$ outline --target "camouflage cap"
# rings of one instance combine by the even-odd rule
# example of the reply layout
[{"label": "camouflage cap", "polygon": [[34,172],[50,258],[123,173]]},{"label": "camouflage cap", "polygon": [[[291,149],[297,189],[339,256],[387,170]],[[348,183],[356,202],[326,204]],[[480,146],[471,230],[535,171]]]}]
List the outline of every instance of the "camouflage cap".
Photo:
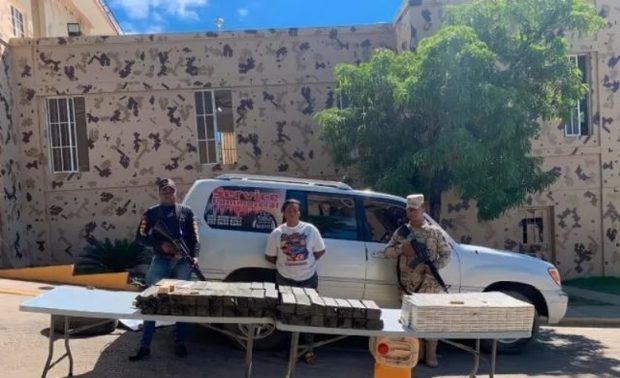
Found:
[{"label": "camouflage cap", "polygon": [[419,209],[420,208],[424,205],[424,196],[421,194],[411,194],[406,197],[407,201],[407,208]]}]

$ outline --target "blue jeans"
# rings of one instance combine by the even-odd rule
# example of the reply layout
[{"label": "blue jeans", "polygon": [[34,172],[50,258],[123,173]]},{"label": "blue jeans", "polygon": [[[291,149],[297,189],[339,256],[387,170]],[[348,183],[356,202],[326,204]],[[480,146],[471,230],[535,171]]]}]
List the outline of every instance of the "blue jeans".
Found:
[{"label": "blue jeans", "polygon": [[[190,280],[192,274],[190,263],[185,259],[176,261],[160,256],[155,255],[153,259],[146,277],[146,282],[148,286],[152,286],[162,279],[167,278],[185,280]],[[155,330],[155,321],[144,321],[143,328],[143,332],[141,342],[141,346],[146,347],[150,346]],[[176,323],[175,328],[175,343],[184,343],[187,323]]]},{"label": "blue jeans", "polygon": [[[276,282],[278,286],[287,286],[307,288],[318,289],[318,274],[316,273],[310,278],[304,281],[298,281],[292,280],[283,276],[278,272],[276,275]],[[308,347],[308,351],[313,352],[314,334],[307,333],[303,333],[300,335],[304,345]]]}]

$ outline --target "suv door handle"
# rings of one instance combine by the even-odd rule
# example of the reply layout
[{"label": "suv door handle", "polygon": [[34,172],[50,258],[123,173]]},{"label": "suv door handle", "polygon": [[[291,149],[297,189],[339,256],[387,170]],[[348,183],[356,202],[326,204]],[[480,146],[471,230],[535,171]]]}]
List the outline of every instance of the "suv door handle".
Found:
[{"label": "suv door handle", "polygon": [[377,250],[379,251],[374,251],[370,252],[370,256],[374,258],[386,258],[385,254],[383,250]]}]

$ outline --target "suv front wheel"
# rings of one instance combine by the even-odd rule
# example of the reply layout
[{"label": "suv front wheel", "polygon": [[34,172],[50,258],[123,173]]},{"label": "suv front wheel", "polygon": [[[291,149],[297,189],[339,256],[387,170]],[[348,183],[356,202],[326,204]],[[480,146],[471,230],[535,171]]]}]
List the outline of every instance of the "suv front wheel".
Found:
[{"label": "suv front wheel", "polygon": [[[497,352],[503,354],[520,354],[533,340],[537,338],[540,326],[539,314],[534,305],[534,307],[534,318],[531,337],[518,339],[499,339],[497,345]],[[535,305],[533,301],[523,294],[516,291],[507,291],[502,291],[502,292],[516,299]],[[490,353],[492,348],[492,340],[481,340],[481,347],[483,351]]]}]

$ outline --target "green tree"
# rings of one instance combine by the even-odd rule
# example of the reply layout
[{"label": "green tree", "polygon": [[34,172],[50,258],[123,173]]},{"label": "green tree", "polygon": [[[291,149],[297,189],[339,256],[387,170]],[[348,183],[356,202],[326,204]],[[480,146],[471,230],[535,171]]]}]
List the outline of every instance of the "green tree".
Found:
[{"label": "green tree", "polygon": [[455,188],[462,198],[477,200],[479,220],[495,219],[508,209],[522,204],[528,195],[547,188],[556,178],[555,173],[541,170],[542,159],[531,156],[531,139],[537,136],[547,120],[567,118],[574,104],[589,91],[581,81],[581,73],[569,60],[567,35],[585,35],[599,30],[605,24],[593,8],[579,0],[481,0],[449,8],[447,20],[436,34],[421,41],[416,51],[397,54],[389,50],[377,50],[370,61],[359,65],[341,64],[335,68],[338,95],[346,101],[346,107],[326,109],[315,115],[335,164],[348,168],[365,184],[377,189],[401,195],[420,191],[430,197],[430,212],[437,220],[441,210],[441,192]]}]

